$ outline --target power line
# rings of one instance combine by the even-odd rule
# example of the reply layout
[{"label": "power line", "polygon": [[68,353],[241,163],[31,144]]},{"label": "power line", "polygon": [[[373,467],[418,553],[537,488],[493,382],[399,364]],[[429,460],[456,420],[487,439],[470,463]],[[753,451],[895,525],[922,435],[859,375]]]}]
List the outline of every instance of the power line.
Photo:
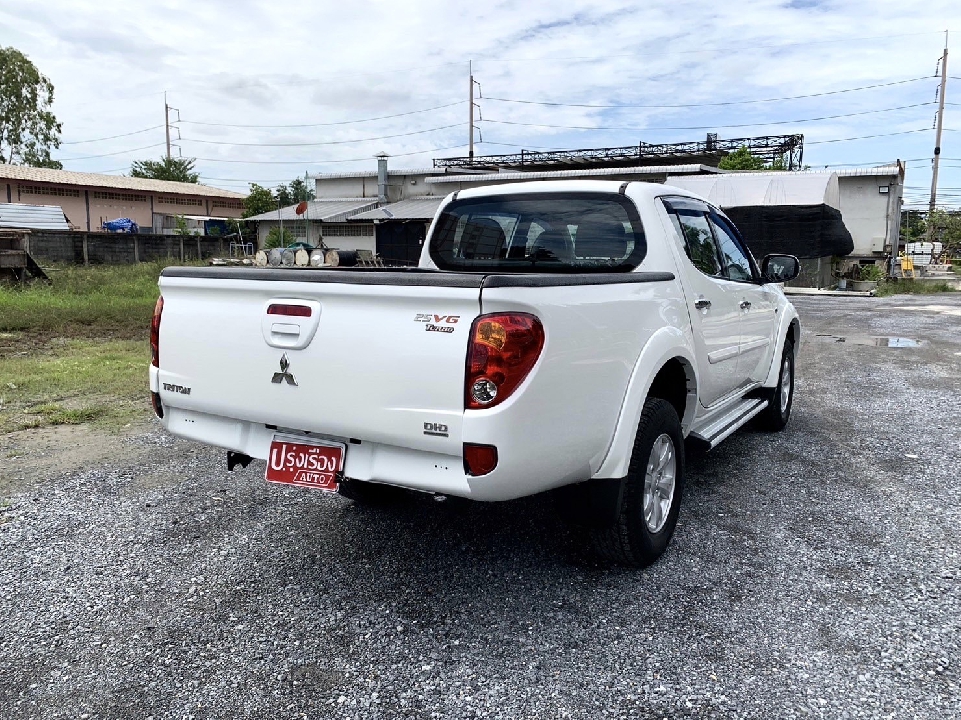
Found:
[{"label": "power line", "polygon": [[558,129],[589,130],[640,131],[679,130],[707,130],[725,128],[739,128],[794,124],[844,118],[923,107],[935,104],[932,102],[926,102],[890,108],[793,120],[747,123],[738,124],[698,126],[644,127],[596,126],[576,126],[521,122],[484,119],[483,122],[497,124]]},{"label": "power line", "polygon": [[[855,163],[844,163],[822,164],[814,164],[811,166],[817,168],[826,167],[849,167],[872,166],[878,166],[894,164],[895,160],[893,159],[886,159],[888,160],[870,161]],[[915,162],[915,159],[903,160],[900,161],[903,163]]]},{"label": "power line", "polygon": [[140,134],[164,127],[162,124],[155,126],[135,131],[106,137],[74,141],[65,141],[61,142],[61,145],[70,145],[87,143],[98,142],[106,140],[110,140]]},{"label": "power line", "polygon": [[438,127],[403,133],[349,140],[313,142],[309,143],[300,142],[294,143],[251,143],[195,139],[191,138],[181,138],[185,141],[207,144],[255,147],[300,147],[323,146],[358,143],[404,137],[460,127],[463,123],[456,123]]},{"label": "power line", "polygon": [[858,140],[909,134],[920,132],[926,132],[930,130],[930,128],[922,128],[920,129],[912,130],[878,134],[826,140],[816,141],[806,141],[805,145],[821,144],[852,141]]},{"label": "power line", "polygon": [[165,142],[152,145],[109,153],[79,157],[67,157],[59,158],[59,160],[70,162],[79,160],[83,160],[120,155],[165,146]]},{"label": "power line", "polygon": [[[219,158],[210,158],[196,157],[192,159],[206,162],[223,163],[256,164],[285,165],[316,165],[336,163],[357,162],[372,160],[373,155],[359,158],[316,160],[287,160],[279,161],[257,160],[239,160]],[[458,149],[466,147],[466,143],[453,146],[401,153],[394,153],[389,157],[402,157]]]},{"label": "power line", "polygon": [[[220,178],[201,175],[201,179],[222,182],[227,182],[243,184],[249,184],[250,181],[246,179],[234,178]],[[286,179],[268,180],[261,180],[258,184],[289,183],[290,178]],[[301,176],[297,176],[293,179],[297,179]]]},{"label": "power line", "polygon": [[932,79],[928,76],[923,76],[910,79],[831,91],[794,96],[775,98],[705,103],[652,105],[646,104],[600,104],[568,103],[510,99],[494,97],[484,97],[483,100],[555,107],[597,108],[599,109],[638,108],[658,109],[730,106],[754,103],[763,103],[793,100],[825,96],[910,83]]},{"label": "power line", "polygon": [[370,118],[324,123],[302,124],[274,125],[230,124],[184,120],[178,121],[185,124],[220,127],[241,128],[303,128],[337,126],[397,118],[415,114],[429,112],[461,105],[465,101],[458,101],[439,106]]}]

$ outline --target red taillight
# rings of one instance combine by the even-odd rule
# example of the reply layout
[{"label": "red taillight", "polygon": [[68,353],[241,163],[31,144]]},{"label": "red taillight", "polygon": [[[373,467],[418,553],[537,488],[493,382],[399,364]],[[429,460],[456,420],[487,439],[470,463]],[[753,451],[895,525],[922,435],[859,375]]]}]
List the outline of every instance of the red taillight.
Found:
[{"label": "red taillight", "polygon": [[482,409],[495,406],[507,399],[523,381],[536,362],[543,348],[545,336],[542,324],[535,316],[524,313],[500,313],[479,316],[473,322],[467,360],[465,395],[465,409]]},{"label": "red taillight", "polygon": [[161,318],[164,302],[162,295],[156,303],[151,323],[150,335],[151,361],[152,365],[159,368],[159,335]]},{"label": "red taillight", "polygon": [[463,447],[464,453],[464,464],[466,473],[473,476],[479,476],[488,474],[496,468],[498,459],[497,448],[493,446],[465,443]]},{"label": "red taillight", "polygon": [[312,311],[310,306],[281,304],[272,304],[268,306],[267,315],[275,315],[299,317],[311,317]]}]

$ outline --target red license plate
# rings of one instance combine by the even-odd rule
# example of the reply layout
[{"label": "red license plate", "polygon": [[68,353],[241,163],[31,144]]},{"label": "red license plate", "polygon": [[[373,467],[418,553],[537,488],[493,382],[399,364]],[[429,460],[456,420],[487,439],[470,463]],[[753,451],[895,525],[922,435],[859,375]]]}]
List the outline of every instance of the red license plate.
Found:
[{"label": "red license plate", "polygon": [[345,449],[343,445],[314,443],[275,437],[272,442],[267,462],[266,481],[337,492],[339,486],[338,477],[343,469]]}]

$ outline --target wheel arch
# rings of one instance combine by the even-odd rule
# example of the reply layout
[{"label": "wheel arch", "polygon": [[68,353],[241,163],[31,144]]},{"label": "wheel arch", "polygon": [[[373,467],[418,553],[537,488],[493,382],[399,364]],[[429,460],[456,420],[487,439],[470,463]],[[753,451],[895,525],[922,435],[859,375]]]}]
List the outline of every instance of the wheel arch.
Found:
[{"label": "wheel arch", "polygon": [[642,350],[635,364],[620,411],[612,439],[605,456],[593,478],[620,478],[626,475],[632,452],[638,424],[645,400],[650,396],[662,398],[672,404],[677,411],[685,436],[691,427],[697,407],[698,378],[696,361],[688,339],[679,328],[661,328],[649,340]]},{"label": "wheel arch", "polygon": [[801,333],[800,320],[792,305],[788,304],[780,322],[777,332],[777,344],[771,360],[771,365],[767,376],[762,384],[766,389],[777,385],[785,340],[790,339],[792,343],[794,356],[796,361],[800,345]]},{"label": "wheel arch", "polygon": [[796,317],[791,320],[788,329],[788,334],[790,338],[794,349],[794,353],[796,357],[800,341],[800,324],[799,319]]}]

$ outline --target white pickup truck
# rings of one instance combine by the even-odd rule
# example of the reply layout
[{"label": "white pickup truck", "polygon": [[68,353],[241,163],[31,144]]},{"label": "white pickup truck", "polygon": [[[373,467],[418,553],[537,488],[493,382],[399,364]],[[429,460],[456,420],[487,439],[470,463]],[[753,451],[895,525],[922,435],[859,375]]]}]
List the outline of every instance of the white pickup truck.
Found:
[{"label": "white pickup truck", "polygon": [[336,491],[359,502],[380,500],[397,486],[447,496],[496,502],[556,489],[584,513],[600,553],[615,562],[645,566],[661,555],[675,529],[684,482],[684,439],[712,447],[753,418],[763,428],[780,431],[790,419],[800,327],[797,314],[777,284],[797,276],[798,260],[788,255],[767,256],[757,265],[732,223],[716,208],[689,192],[659,184],[575,180],[498,185],[456,192],[446,198],[433,221],[417,269],[333,269],[172,267],[163,270],[151,336],[150,386],[154,410],[171,433],[227,449],[228,468],[266,459],[266,480]]}]

